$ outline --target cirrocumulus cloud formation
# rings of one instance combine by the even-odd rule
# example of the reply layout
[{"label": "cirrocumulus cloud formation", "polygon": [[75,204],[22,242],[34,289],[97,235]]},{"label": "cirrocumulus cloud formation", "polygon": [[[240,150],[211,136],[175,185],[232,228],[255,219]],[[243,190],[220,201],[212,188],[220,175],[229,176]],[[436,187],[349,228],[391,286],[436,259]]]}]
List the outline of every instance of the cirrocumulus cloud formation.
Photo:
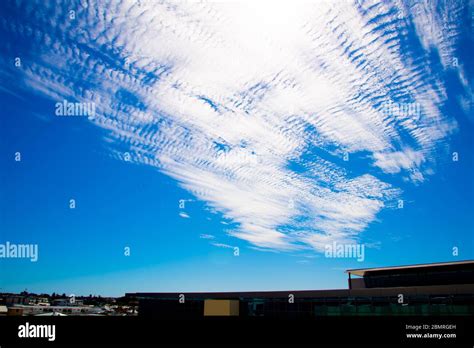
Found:
[{"label": "cirrocumulus cloud formation", "polygon": [[[7,6],[23,12],[25,20],[20,23],[6,13],[2,20],[2,30],[28,40],[37,57],[24,64],[21,85],[47,97],[54,103],[65,100],[96,103],[95,116],[84,120],[104,129],[113,156],[122,161],[127,153],[131,162],[155,167],[213,210],[233,222],[229,234],[259,248],[274,250],[324,249],[325,244],[356,242],[382,210],[394,208],[404,189],[397,184],[422,185],[436,170],[436,156],[459,126],[454,119],[442,112],[447,99],[445,75],[456,73],[461,81],[466,81],[462,63],[456,61],[455,53],[466,4],[460,1],[262,1],[230,2],[104,1],[82,1],[65,6],[39,1],[16,1]],[[431,69],[434,55],[441,69]],[[8,70],[3,70],[3,79],[12,78]]]}]

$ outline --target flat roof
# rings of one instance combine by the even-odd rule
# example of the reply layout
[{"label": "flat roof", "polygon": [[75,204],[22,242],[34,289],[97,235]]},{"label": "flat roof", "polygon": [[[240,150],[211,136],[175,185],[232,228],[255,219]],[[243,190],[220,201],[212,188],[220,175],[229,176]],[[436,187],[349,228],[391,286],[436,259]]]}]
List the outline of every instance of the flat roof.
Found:
[{"label": "flat roof", "polygon": [[443,262],[423,264],[396,266],[381,267],[373,268],[351,269],[344,271],[347,273],[360,276],[364,276],[368,272],[386,271],[397,270],[401,270],[419,268],[424,268],[441,267],[445,266],[464,265],[474,265],[474,260],[462,260],[464,261],[447,262]]},{"label": "flat roof", "polygon": [[342,298],[356,296],[380,297],[389,296],[396,296],[400,293],[418,295],[433,295],[474,294],[474,284],[456,284],[454,285],[445,285],[381,288],[344,289],[322,290],[298,290],[276,291],[255,291],[233,292],[176,292],[130,293],[126,293],[125,297],[134,297],[140,299],[173,300],[178,299],[182,293],[188,299],[229,299],[288,298],[288,294],[293,294],[297,298],[325,299],[326,298]]}]

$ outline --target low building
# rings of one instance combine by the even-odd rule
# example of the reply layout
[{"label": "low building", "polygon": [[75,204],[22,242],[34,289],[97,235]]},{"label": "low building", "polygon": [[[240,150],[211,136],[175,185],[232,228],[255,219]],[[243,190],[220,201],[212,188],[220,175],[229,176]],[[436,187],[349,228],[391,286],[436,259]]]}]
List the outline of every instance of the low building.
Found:
[{"label": "low building", "polygon": [[17,304],[26,304],[28,303],[26,297],[22,295],[12,294],[5,294],[5,303],[7,306],[11,306]]},{"label": "low building", "polygon": [[[206,300],[222,300],[233,301],[233,313],[243,317],[251,317],[260,316],[274,318],[308,318],[321,316],[356,315],[461,315],[474,314],[474,277],[470,276],[474,265],[474,261],[455,262],[352,270],[345,271],[349,274],[349,289],[288,291],[184,293],[130,293],[125,296],[138,300],[139,305],[138,316],[150,318],[200,318],[206,314]],[[352,276],[362,277],[354,280]]]},{"label": "low building", "polygon": [[26,316],[31,315],[35,315],[47,313],[60,313],[68,315],[74,315],[78,316],[83,315],[89,315],[100,314],[104,311],[100,308],[92,306],[57,306],[23,305],[15,305],[8,308],[8,315],[21,315]]},{"label": "low building", "polygon": [[62,298],[60,299],[56,299],[51,302],[51,305],[56,306],[82,306],[83,304],[83,300],[75,298]]},{"label": "low building", "polygon": [[7,316],[23,316],[23,309],[22,307],[18,307],[14,306],[15,307],[8,307]]}]

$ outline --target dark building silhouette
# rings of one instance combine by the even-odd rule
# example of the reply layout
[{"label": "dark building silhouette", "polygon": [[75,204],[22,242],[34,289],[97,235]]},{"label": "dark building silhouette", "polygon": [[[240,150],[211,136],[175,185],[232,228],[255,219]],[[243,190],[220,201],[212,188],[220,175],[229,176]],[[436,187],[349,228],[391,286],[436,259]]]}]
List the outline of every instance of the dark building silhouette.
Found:
[{"label": "dark building silhouette", "polygon": [[[353,269],[345,271],[349,274],[349,288],[369,288],[406,287],[420,286],[441,285],[468,284],[474,284],[474,261],[461,261],[459,262],[452,262],[412,265],[406,266],[387,267],[377,268]],[[363,277],[352,279],[352,275]]]},{"label": "dark building silhouette", "polygon": [[136,298],[139,302],[139,316],[150,318],[200,318],[205,315],[215,315],[248,317],[289,318],[312,318],[320,316],[361,315],[461,315],[474,314],[474,279],[473,275],[474,261],[453,262],[393,267],[347,270],[349,277],[349,289],[323,290],[244,292],[177,293],[130,293],[125,296]]}]

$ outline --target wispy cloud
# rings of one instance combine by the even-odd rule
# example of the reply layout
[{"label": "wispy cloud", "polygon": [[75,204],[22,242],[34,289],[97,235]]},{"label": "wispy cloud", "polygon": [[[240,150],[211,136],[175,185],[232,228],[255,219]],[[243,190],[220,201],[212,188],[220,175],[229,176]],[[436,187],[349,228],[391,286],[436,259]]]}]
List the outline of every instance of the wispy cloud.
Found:
[{"label": "wispy cloud", "polygon": [[190,218],[189,214],[188,214],[185,212],[179,212],[179,216],[183,218]]},{"label": "wispy cloud", "polygon": [[200,237],[202,239],[215,239],[215,236],[208,234],[201,234]]},{"label": "wispy cloud", "polygon": [[215,242],[211,242],[210,244],[217,247],[222,248],[235,248],[232,246],[227,244]]},{"label": "wispy cloud", "polygon": [[[456,128],[456,122],[440,112],[447,98],[442,77],[428,69],[429,50],[434,47],[441,53],[443,66],[448,70],[459,31],[457,19],[463,3],[454,2],[441,9],[444,17],[435,17],[421,1],[413,5],[423,11],[410,11],[403,2],[290,2],[244,1],[231,3],[144,1],[90,2],[88,7],[77,5],[75,20],[68,19],[70,6],[41,12],[42,3],[30,1],[18,6],[27,13],[35,13],[35,23],[26,21],[22,30],[3,17],[2,22],[14,34],[34,37],[38,58],[24,67],[23,85],[58,101],[65,97],[97,103],[96,118],[88,121],[106,130],[115,143],[129,148],[131,162],[153,166],[173,178],[185,189],[238,226],[228,234],[249,242],[256,248],[280,250],[324,249],[324,245],[333,241],[349,244],[376,219],[377,214],[402,193],[402,189],[393,186],[385,174],[402,176],[413,183],[422,182],[433,170],[435,151]],[[388,101],[420,104],[421,115],[417,118],[386,114],[381,106]],[[402,37],[414,27],[421,43],[416,57]],[[428,22],[436,35],[427,35]],[[359,163],[356,171],[352,170],[354,158]],[[180,217],[189,218],[188,214],[180,212]]]}]

